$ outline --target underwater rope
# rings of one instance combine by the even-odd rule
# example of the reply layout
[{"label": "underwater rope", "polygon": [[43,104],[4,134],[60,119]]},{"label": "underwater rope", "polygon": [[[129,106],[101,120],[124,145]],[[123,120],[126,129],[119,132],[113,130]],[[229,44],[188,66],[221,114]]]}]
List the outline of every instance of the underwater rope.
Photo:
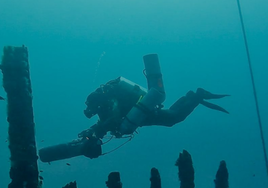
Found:
[{"label": "underwater rope", "polygon": [[258,121],[260,132],[262,143],[264,155],[264,157],[266,165],[267,174],[268,176],[268,161],[265,142],[263,131],[263,127],[262,124],[261,119],[258,102],[258,99],[255,84],[253,72],[251,62],[249,51],[246,34],[244,25],[243,18],[242,14],[239,0],[237,0],[237,3],[239,11],[240,20],[242,28],[243,34],[246,50],[248,61],[250,72],[253,89],[254,96]]}]

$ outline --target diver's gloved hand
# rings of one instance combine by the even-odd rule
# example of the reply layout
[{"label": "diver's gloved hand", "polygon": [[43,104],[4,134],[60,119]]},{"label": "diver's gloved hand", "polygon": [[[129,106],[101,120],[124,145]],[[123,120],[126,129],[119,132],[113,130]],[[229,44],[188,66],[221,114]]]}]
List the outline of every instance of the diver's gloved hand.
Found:
[{"label": "diver's gloved hand", "polygon": [[215,99],[219,99],[227,96],[231,96],[230,95],[224,94],[213,94],[207,91],[202,88],[198,88],[196,92],[196,94],[198,97],[200,101],[198,102],[201,104],[211,109],[217,110],[222,112],[230,114],[229,113],[229,112],[223,108],[215,104],[205,101],[203,100]]}]

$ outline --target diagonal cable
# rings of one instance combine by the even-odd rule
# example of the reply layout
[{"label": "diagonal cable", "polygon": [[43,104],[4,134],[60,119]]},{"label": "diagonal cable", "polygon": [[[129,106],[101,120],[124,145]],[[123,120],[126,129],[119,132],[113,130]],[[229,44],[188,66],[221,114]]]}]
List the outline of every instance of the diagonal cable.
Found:
[{"label": "diagonal cable", "polygon": [[250,71],[251,79],[253,88],[253,92],[255,101],[256,109],[258,120],[258,121],[262,143],[264,155],[265,165],[266,163],[267,177],[268,175],[268,161],[266,148],[264,136],[263,132],[263,128],[260,114],[258,100],[255,83],[254,78],[251,61],[248,45],[245,29],[244,25],[243,18],[241,10],[241,8],[239,0],[237,0],[237,3],[239,11],[240,20],[242,28],[243,34],[246,50],[248,62],[249,67]]}]

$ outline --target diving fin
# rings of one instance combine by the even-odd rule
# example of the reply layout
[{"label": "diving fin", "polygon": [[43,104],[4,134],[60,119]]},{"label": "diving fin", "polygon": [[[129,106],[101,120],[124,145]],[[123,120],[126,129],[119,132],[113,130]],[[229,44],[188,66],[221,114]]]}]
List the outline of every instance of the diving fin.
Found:
[{"label": "diving fin", "polygon": [[203,100],[199,103],[211,109],[217,110],[225,113],[229,114],[229,112],[223,108],[215,104],[214,104]]},{"label": "diving fin", "polygon": [[202,88],[198,88],[196,92],[197,95],[202,96],[202,99],[208,100],[211,99],[219,99],[227,96],[231,96],[230,95],[224,94],[213,94],[207,91]]}]

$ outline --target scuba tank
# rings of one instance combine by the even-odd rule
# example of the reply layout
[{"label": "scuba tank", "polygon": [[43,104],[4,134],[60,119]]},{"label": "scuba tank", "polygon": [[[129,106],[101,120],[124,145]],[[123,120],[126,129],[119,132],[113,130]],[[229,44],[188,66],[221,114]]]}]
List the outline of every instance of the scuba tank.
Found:
[{"label": "scuba tank", "polygon": [[161,105],[161,103],[163,103],[165,99],[165,93],[160,66],[157,54],[150,54],[143,57],[145,68],[145,75],[147,79],[148,89],[148,93],[140,100],[134,106],[126,116],[124,120],[121,125],[120,130],[121,134],[132,134],[136,129],[138,127],[141,125],[142,121],[144,121],[148,113],[152,112],[156,107],[157,105]]},{"label": "scuba tank", "polygon": [[[141,86],[140,86],[137,84],[123,77],[119,77],[118,79],[117,77],[117,83],[116,88],[118,91],[118,93],[122,93],[124,96],[127,92],[127,94],[139,96],[144,95],[147,93],[147,90]],[[128,96],[126,97],[130,97],[132,96]]]},{"label": "scuba tank", "polygon": [[135,83],[134,83],[127,79],[123,77],[119,77],[118,79],[118,83],[116,85],[114,90],[115,92],[116,99],[118,102],[118,106],[120,110],[121,115],[119,116],[124,117],[125,117],[136,103],[140,100],[146,95],[147,95],[147,90],[139,85]]}]

